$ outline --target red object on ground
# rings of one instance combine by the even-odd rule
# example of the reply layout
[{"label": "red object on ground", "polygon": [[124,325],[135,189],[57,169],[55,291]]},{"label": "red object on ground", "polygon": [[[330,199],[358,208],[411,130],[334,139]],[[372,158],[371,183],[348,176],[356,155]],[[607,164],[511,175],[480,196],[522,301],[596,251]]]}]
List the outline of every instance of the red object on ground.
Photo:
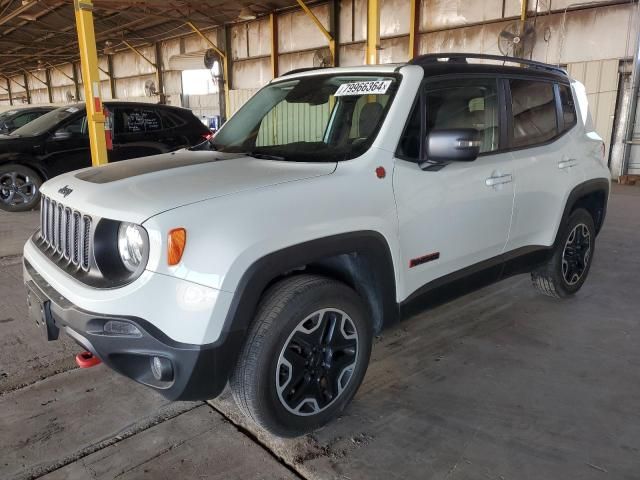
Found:
[{"label": "red object on ground", "polygon": [[385,178],[386,176],[386,170],[381,166],[380,166],[376,168],[375,172],[378,178],[381,179]]},{"label": "red object on ground", "polygon": [[84,351],[85,352],[78,353],[75,358],[77,365],[81,368],[89,368],[97,365],[101,363],[101,360],[90,352]]}]

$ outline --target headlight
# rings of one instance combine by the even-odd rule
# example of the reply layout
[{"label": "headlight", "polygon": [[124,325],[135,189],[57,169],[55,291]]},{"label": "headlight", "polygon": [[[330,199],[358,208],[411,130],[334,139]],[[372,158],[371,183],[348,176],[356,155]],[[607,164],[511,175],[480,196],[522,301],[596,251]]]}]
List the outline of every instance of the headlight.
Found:
[{"label": "headlight", "polygon": [[146,255],[145,249],[146,247],[145,236],[142,227],[131,223],[121,223],[118,232],[118,249],[120,257],[125,268],[131,272],[135,272],[140,266]]}]

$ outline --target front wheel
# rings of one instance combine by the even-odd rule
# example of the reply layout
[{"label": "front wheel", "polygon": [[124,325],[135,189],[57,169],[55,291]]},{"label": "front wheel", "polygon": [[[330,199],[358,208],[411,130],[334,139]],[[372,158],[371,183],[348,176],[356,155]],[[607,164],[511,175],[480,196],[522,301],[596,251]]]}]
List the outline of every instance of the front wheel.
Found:
[{"label": "front wheel", "polygon": [[596,233],[593,219],[589,212],[583,209],[577,209],[570,215],[566,224],[562,227],[554,254],[547,264],[534,271],[531,275],[534,286],[543,294],[558,298],[563,298],[575,294],[583,285],[588,275],[594,254]]},{"label": "front wheel", "polygon": [[261,427],[277,435],[288,437],[304,434],[323,425],[339,414],[352,399],[363,379],[369,362],[372,340],[372,326],[360,297],[349,287],[332,279],[313,275],[299,275],[279,282],[268,290],[262,300],[231,380],[231,385],[235,400],[241,410]]},{"label": "front wheel", "polygon": [[10,212],[17,212],[31,210],[37,207],[40,199],[40,187],[42,183],[41,177],[35,172],[29,168],[19,165],[5,165],[0,167],[0,209]]}]

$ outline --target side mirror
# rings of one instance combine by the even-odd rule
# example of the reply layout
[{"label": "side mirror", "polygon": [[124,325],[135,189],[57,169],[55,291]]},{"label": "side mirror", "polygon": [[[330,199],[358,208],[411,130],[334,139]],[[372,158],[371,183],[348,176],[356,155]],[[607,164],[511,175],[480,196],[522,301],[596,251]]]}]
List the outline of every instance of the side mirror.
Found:
[{"label": "side mirror", "polygon": [[56,131],[53,135],[53,139],[58,141],[59,140],[64,140],[68,139],[72,137],[72,133],[68,131],[61,129]]},{"label": "side mirror", "polygon": [[441,163],[455,161],[472,161],[476,159],[479,154],[481,144],[480,133],[474,129],[461,129],[448,129],[434,130],[427,136],[426,147],[426,154],[427,162],[432,163]]}]

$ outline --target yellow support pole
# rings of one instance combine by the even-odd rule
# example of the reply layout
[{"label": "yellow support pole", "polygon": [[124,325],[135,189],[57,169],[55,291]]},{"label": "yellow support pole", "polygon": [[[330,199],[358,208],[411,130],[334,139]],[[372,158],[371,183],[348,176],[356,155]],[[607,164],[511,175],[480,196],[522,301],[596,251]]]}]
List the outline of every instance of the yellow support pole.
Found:
[{"label": "yellow support pole", "polygon": [[93,6],[92,0],[74,0],[75,17],[77,29],[86,106],[87,118],[91,150],[92,165],[99,166],[108,163],[105,133],[105,118],[102,108],[97,52],[92,12]]},{"label": "yellow support pole", "polygon": [[191,22],[186,22],[187,27],[188,26],[197,34],[221,57],[223,64],[223,77],[225,101],[225,112],[227,120],[231,115],[230,109],[229,88],[229,57],[223,52],[207,37]]},{"label": "yellow support pole", "polygon": [[370,65],[374,65],[379,63],[379,57],[378,53],[380,48],[380,5],[379,0],[368,0],[367,13],[367,35],[366,58],[366,63]]},{"label": "yellow support pole", "polygon": [[331,34],[317,17],[310,9],[303,0],[297,0],[297,2],[303,10],[308,17],[312,20],[321,32],[327,39],[330,52],[332,60],[332,65],[336,66],[335,60],[336,58],[336,46],[334,37]]},{"label": "yellow support pole", "polygon": [[417,56],[419,51],[418,44],[419,27],[420,19],[420,0],[410,0],[410,21],[409,44],[409,59],[413,59]]}]

